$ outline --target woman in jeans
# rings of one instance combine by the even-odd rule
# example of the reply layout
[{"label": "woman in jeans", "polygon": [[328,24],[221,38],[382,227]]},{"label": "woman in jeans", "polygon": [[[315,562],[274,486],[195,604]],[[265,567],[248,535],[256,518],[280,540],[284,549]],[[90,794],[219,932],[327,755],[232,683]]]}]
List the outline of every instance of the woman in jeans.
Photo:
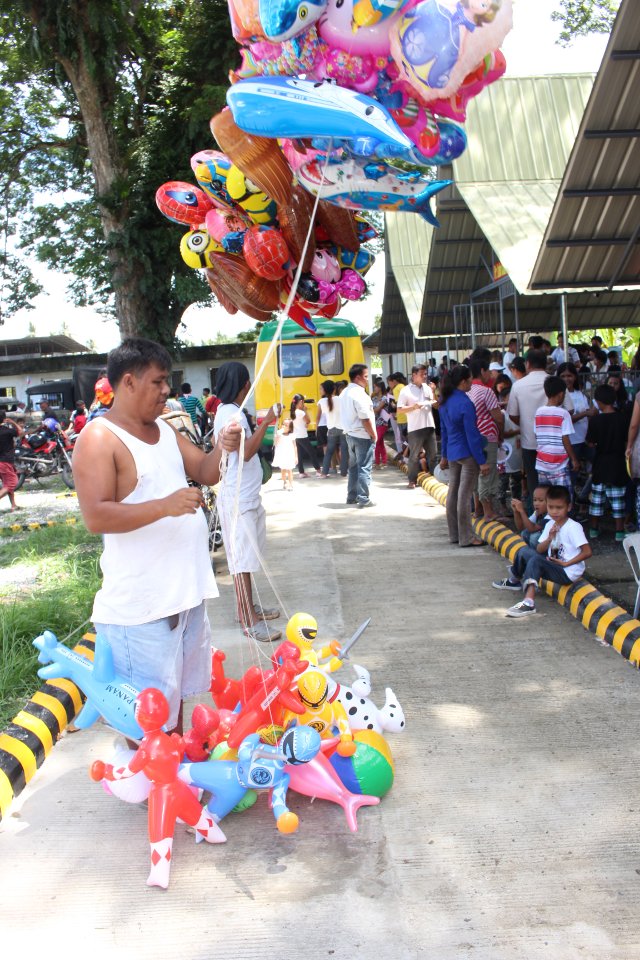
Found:
[{"label": "woman in jeans", "polygon": [[340,416],[339,385],[328,379],[321,384],[324,395],[319,404],[324,404],[328,431],[321,476],[324,479],[328,478],[334,452],[339,451],[340,457],[340,472],[342,477],[346,477],[348,470],[348,451],[345,436],[341,426]]},{"label": "woman in jeans", "polygon": [[440,464],[442,469],[449,469],[450,476],[446,507],[450,542],[465,547],[483,546],[484,542],[474,537],[471,518],[472,497],[478,474],[486,475],[489,470],[483,446],[483,439],[477,427],[475,406],[467,395],[471,387],[472,378],[469,367],[456,365],[444,379],[441,389],[439,408],[440,413],[442,458]]},{"label": "woman in jeans", "polygon": [[305,452],[315,468],[316,474],[320,475],[320,465],[315,450],[308,437],[307,427],[310,421],[306,408],[304,395],[296,394],[291,401],[290,416],[293,422],[293,435],[295,439],[298,458],[298,469],[300,479],[309,476],[305,473],[303,456]]}]

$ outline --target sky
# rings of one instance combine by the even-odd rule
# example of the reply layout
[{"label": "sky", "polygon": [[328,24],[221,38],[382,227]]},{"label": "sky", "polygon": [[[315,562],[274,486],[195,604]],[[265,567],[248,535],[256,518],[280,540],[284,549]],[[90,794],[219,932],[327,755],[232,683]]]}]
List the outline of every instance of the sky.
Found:
[{"label": "sky", "polygon": [[[527,76],[547,74],[597,72],[607,41],[607,36],[595,35],[578,39],[567,49],[555,44],[561,27],[551,20],[551,14],[557,7],[557,0],[514,0],[514,27],[501,46],[507,61],[507,76]],[[116,321],[106,319],[90,308],[76,308],[65,298],[67,281],[63,274],[47,270],[39,263],[31,266],[46,292],[34,299],[34,309],[20,311],[0,328],[0,339],[9,339],[28,336],[30,323],[34,325],[36,335],[66,332],[81,343],[93,340],[99,352],[109,350],[120,341]],[[177,331],[180,339],[195,344],[214,339],[219,332],[231,337],[254,326],[253,320],[241,314],[231,316],[219,306],[204,308],[190,306],[183,317],[183,326]],[[339,315],[351,320],[364,332],[371,332],[380,313],[384,288],[384,258],[381,253],[366,278],[371,295],[361,303],[346,303]],[[177,245],[181,235],[180,228],[167,222],[167,229],[175,229]],[[209,146],[208,131],[203,131],[203,146]]]}]

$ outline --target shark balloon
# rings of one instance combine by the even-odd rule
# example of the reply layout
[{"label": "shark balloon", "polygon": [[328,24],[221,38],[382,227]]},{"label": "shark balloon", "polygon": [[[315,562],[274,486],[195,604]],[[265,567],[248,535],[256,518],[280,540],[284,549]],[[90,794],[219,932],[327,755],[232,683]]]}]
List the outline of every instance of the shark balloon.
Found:
[{"label": "shark balloon", "polygon": [[417,213],[430,224],[438,226],[438,221],[431,209],[430,201],[433,196],[451,184],[452,180],[431,180],[418,170],[405,172],[382,161],[363,162],[352,157],[340,162],[330,164],[325,168],[318,159],[305,164],[295,174],[302,186],[314,195],[320,194],[321,198],[348,209],[362,209]]}]

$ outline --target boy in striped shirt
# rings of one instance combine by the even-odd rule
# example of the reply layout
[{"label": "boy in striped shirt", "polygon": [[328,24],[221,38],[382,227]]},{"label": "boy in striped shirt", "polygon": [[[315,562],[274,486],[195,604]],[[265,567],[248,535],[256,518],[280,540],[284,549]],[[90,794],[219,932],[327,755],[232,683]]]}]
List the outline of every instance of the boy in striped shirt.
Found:
[{"label": "boy in striped shirt", "polygon": [[579,469],[579,462],[574,452],[569,438],[574,429],[570,414],[563,407],[566,390],[565,382],[559,376],[550,376],[545,380],[543,385],[547,401],[546,405],[537,409],[534,422],[534,429],[536,440],[536,467],[539,483],[566,487],[572,495],[572,484],[570,472],[570,463],[576,473]]}]

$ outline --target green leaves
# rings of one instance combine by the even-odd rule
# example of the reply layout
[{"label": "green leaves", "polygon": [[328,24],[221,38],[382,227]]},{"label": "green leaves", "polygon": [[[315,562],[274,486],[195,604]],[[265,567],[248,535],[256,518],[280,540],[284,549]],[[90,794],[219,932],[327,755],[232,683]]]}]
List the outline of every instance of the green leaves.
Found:
[{"label": "green leaves", "polygon": [[[229,69],[237,63],[237,49],[232,37],[225,0],[168,3],[146,0],[0,0],[0,225],[0,250],[6,246],[13,257],[9,284],[9,262],[4,264],[5,285],[0,285],[0,310],[6,315],[29,303],[36,289],[27,264],[29,256],[74,276],[70,287],[75,301],[114,310],[123,330],[147,334],[171,347],[183,311],[191,302],[210,299],[209,288],[183,262],[178,251],[182,230],[162,217],[153,201],[157,187],[167,179],[192,179],[188,160],[195,151],[212,143],[207,121],[223,106]],[[20,270],[15,269],[15,252],[26,254]]]},{"label": "green leaves", "polygon": [[616,14],[620,4],[620,0],[560,0],[559,5],[562,10],[552,13],[552,19],[564,24],[557,43],[565,46],[569,45],[577,36],[582,36],[594,33],[607,33],[611,31]]}]

